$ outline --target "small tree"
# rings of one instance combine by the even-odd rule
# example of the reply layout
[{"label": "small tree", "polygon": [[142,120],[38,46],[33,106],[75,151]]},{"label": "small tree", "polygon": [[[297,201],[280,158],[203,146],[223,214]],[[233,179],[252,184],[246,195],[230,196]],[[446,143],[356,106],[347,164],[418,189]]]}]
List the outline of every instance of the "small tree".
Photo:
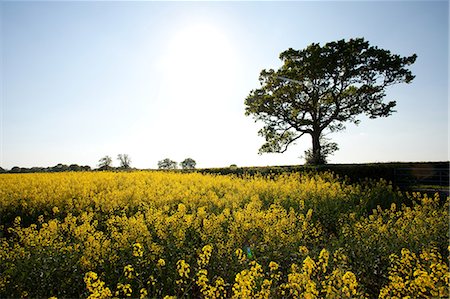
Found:
[{"label": "small tree", "polygon": [[195,169],[196,165],[196,161],[191,158],[186,158],[185,160],[180,163],[180,164],[183,170],[184,169]]},{"label": "small tree", "polygon": [[158,168],[161,169],[167,169],[165,170],[176,169],[177,167],[177,162],[174,161],[168,158],[165,159],[158,162]]},{"label": "small tree", "polygon": [[338,147],[324,148],[320,140],[325,133],[343,130],[346,123],[359,123],[358,115],[365,114],[371,118],[386,117],[394,113],[395,101],[384,102],[385,91],[388,86],[400,83],[409,83],[415,78],[407,67],[414,63],[417,56],[402,57],[389,51],[372,46],[362,38],[347,40],[341,40],[323,45],[313,44],[302,50],[289,49],[279,54],[283,64],[278,70],[262,70],[259,79],[262,87],[251,91],[245,101],[247,115],[252,115],[256,121],[263,121],[264,127],[259,131],[259,135],[265,137],[266,143],[260,148],[259,153],[274,152],[282,153],[287,150],[288,146],[304,135],[310,135],[312,140],[312,150],[307,154],[310,164],[323,164],[327,155]]},{"label": "small tree", "polygon": [[106,170],[111,168],[112,162],[112,158],[109,156],[105,156],[99,160],[99,165],[98,163],[99,169]]},{"label": "small tree", "polygon": [[120,168],[127,169],[129,169],[131,164],[131,160],[129,156],[126,154],[119,154],[117,158],[118,159],[120,164]]}]

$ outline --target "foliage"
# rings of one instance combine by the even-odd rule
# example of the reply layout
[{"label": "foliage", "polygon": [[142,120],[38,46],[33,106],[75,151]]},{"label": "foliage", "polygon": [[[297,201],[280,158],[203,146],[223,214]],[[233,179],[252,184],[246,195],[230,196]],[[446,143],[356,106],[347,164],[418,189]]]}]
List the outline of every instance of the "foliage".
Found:
[{"label": "foliage", "polygon": [[98,163],[99,169],[106,170],[110,169],[112,164],[112,158],[109,156],[107,155],[105,156],[99,160],[99,165]]},{"label": "foliage", "polygon": [[306,165],[313,165],[317,164],[320,165],[327,164],[327,158],[339,149],[336,143],[332,142],[329,142],[328,139],[321,136],[320,139],[321,148],[320,153],[316,156],[315,156],[312,148],[305,151],[305,159]]},{"label": "foliage", "polygon": [[403,205],[397,206],[394,202],[389,209],[375,208],[368,217],[358,218],[355,214],[350,214],[347,221],[342,224],[342,246],[346,248],[355,265],[358,270],[356,274],[361,277],[368,289],[372,291],[379,290],[387,281],[389,277],[388,271],[390,254],[398,254],[404,247],[417,253],[426,245],[435,247],[441,252],[446,252],[448,244],[448,220],[449,200],[444,205],[440,205],[438,197],[433,198],[415,193],[411,196],[412,206]]},{"label": "foliage", "polygon": [[183,170],[184,169],[195,169],[196,163],[196,161],[191,158],[187,158],[180,163],[180,164]]},{"label": "foliage", "polygon": [[[152,172],[82,172],[0,175],[0,298],[31,297],[96,298],[348,298],[408,296],[415,297],[448,296],[448,253],[448,198],[445,202],[424,195],[399,193],[384,181],[365,186],[343,182],[330,173],[316,174],[283,174],[264,177],[260,175],[239,177],[156,171]],[[398,283],[404,283],[409,288],[401,290]],[[373,205],[380,205],[373,211],[368,208]]]},{"label": "foliage", "polygon": [[166,158],[163,160],[158,161],[158,168],[161,169],[169,170],[172,169],[176,169],[177,167],[177,162],[174,161],[168,158]]},{"label": "foliage", "polygon": [[[272,166],[260,167],[237,167],[237,166],[221,168],[211,168],[199,169],[196,171],[206,174],[237,175],[237,176],[254,175],[271,176],[286,173],[300,172],[301,173],[316,172],[321,173],[330,171],[355,183],[360,183],[367,184],[367,179],[376,180],[383,179],[391,183],[395,186],[406,188],[412,187],[411,183],[429,185],[427,181],[442,181],[444,187],[448,186],[449,178],[449,174],[448,170],[450,166],[449,161],[445,162],[403,162],[381,163],[355,164],[331,164],[315,166],[313,165]],[[425,178],[417,176],[416,169],[427,169],[432,172]],[[397,174],[401,172],[402,177],[399,179]]]},{"label": "foliage", "polygon": [[131,160],[128,154],[119,154],[117,158],[118,159],[120,164],[120,168],[125,169],[129,169],[131,165]]},{"label": "foliage", "polygon": [[283,64],[278,70],[262,70],[259,79],[262,87],[251,91],[245,101],[247,115],[253,115],[255,121],[262,121],[265,125],[258,133],[267,140],[260,149],[260,153],[271,152],[285,152],[288,146],[304,135],[310,135],[312,139],[312,150],[309,161],[313,164],[322,164],[326,155],[322,151],[320,139],[326,131],[333,132],[345,129],[345,123],[359,123],[358,115],[365,114],[372,118],[389,116],[394,111],[395,101],[383,102],[386,88],[391,85],[404,82],[409,83],[415,78],[406,67],[414,63],[417,55],[405,57],[393,54],[389,51],[372,46],[362,38],[325,43],[323,46],[315,42],[302,50],[289,49],[279,54]]},{"label": "foliage", "polygon": [[390,259],[389,276],[389,283],[381,289],[380,295],[380,299],[385,298],[401,297],[418,298],[443,298],[448,297],[449,293],[450,274],[448,266],[443,260],[442,256],[436,248],[432,247],[421,251],[420,256],[405,248],[402,248],[400,258],[397,254],[393,254],[388,258]]},{"label": "foliage", "polygon": [[[11,173],[26,173],[47,172],[55,172],[76,171],[91,171],[91,167],[86,165],[87,166],[81,166],[76,164],[72,164],[68,166],[64,164],[60,163],[52,167],[34,167],[28,168],[15,166],[8,172]],[[0,173],[5,173],[9,171],[3,170],[2,172],[0,168]]]}]

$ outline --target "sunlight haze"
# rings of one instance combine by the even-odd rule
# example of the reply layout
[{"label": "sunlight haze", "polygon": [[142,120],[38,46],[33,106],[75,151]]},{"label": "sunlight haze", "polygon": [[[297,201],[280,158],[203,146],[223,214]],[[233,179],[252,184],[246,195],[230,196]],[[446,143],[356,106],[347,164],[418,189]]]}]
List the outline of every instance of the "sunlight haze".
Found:
[{"label": "sunlight haze", "polygon": [[250,91],[259,87],[258,77],[261,70],[280,67],[279,53],[289,48],[303,49],[312,43],[324,44],[336,40],[363,37],[373,45],[403,56],[418,54],[417,62],[410,68],[416,77],[411,84],[400,84],[387,89],[385,101],[397,100],[396,112],[389,117],[372,120],[362,116],[360,125],[347,124],[347,130],[327,135],[341,148],[329,159],[330,163],[353,163],[407,161],[448,161],[448,2],[409,1],[389,2],[93,2],[29,2],[1,1],[1,140],[0,167],[7,169],[14,167],[53,166],[59,163],[97,166],[99,158],[109,155],[116,161],[117,154],[128,154],[135,168],[157,168],[157,161],[167,158],[179,162],[189,157],[197,161],[197,167],[289,165],[304,164],[304,151],[311,147],[311,139],[306,135],[282,154],[258,154],[258,150],[265,140],[257,134],[262,125],[245,114],[244,101]]}]

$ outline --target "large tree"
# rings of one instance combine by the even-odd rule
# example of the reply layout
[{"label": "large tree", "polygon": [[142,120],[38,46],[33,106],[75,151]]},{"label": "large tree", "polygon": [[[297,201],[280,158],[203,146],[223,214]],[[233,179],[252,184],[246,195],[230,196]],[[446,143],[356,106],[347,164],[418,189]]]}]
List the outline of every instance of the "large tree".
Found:
[{"label": "large tree", "polygon": [[395,101],[384,102],[386,87],[399,83],[409,83],[415,78],[407,67],[415,62],[417,55],[403,57],[371,45],[361,38],[326,43],[322,46],[316,42],[301,50],[288,49],[279,55],[283,65],[277,70],[262,70],[259,78],[261,87],[251,91],[245,101],[247,115],[252,115],[256,121],[262,121],[265,125],[258,133],[266,139],[259,152],[285,152],[288,146],[304,135],[311,135],[312,145],[307,162],[314,164],[323,164],[327,155],[337,148],[335,143],[323,143],[325,133],[343,130],[346,123],[358,123],[358,115],[364,114],[372,118],[390,116],[396,104]]}]

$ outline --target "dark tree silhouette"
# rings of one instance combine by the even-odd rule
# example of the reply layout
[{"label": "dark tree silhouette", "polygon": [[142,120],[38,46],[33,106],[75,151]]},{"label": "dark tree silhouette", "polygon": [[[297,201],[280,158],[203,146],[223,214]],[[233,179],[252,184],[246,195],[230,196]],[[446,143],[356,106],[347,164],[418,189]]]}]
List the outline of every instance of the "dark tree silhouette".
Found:
[{"label": "dark tree silhouette", "polygon": [[262,121],[265,125],[258,133],[266,139],[258,153],[286,151],[289,145],[304,135],[310,135],[312,139],[312,148],[307,156],[309,164],[323,164],[327,155],[337,149],[336,143],[330,143],[324,148],[321,140],[326,132],[333,132],[345,129],[345,123],[359,123],[357,115],[366,114],[371,118],[388,117],[393,111],[396,101],[383,102],[386,87],[399,83],[409,83],[415,78],[406,67],[414,63],[417,56],[402,57],[389,51],[372,46],[362,38],[342,40],[322,45],[315,43],[302,50],[289,49],[279,54],[283,64],[278,70],[262,70],[259,79],[262,87],[251,91],[245,101],[247,115],[252,115],[256,121]]},{"label": "dark tree silhouette", "polygon": [[172,159],[167,158],[158,162],[158,168],[161,169],[165,169],[167,170],[172,169],[176,169],[177,167],[177,162],[170,160]]},{"label": "dark tree silhouette", "polygon": [[112,164],[112,159],[109,155],[105,156],[99,160],[99,165],[98,163],[99,169],[104,170],[110,169]]},{"label": "dark tree silhouette", "polygon": [[126,154],[119,154],[117,158],[118,159],[120,164],[120,168],[127,169],[129,169],[131,166],[131,161],[130,157]]},{"label": "dark tree silhouette", "polygon": [[186,158],[185,160],[180,163],[180,164],[183,170],[184,169],[195,169],[196,165],[196,161],[191,158]]}]

